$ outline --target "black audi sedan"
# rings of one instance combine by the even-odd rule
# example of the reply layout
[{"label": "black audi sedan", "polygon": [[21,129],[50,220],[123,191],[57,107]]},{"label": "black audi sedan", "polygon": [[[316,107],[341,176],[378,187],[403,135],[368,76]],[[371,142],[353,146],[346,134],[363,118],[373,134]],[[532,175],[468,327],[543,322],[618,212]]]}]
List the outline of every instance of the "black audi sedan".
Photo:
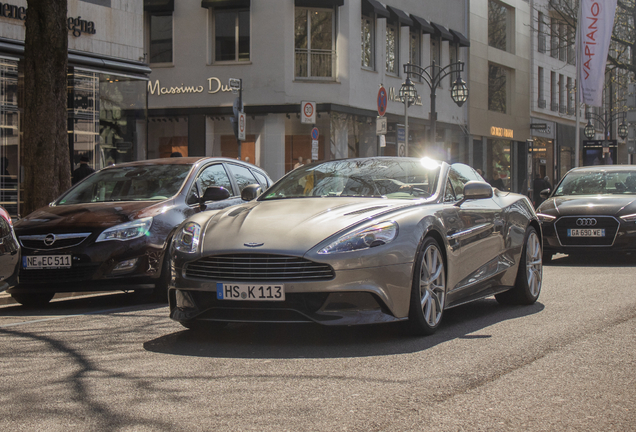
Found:
[{"label": "black audi sedan", "polygon": [[[22,257],[17,285],[7,290],[16,301],[27,306],[43,305],[49,302],[56,292],[153,289],[158,299],[167,301],[167,286],[170,273],[166,251],[176,228],[188,217],[200,211],[223,208],[244,202],[240,193],[247,185],[257,185],[264,190],[272,183],[267,174],[256,166],[235,159],[182,157],[132,162],[110,166],[91,175],[71,188],[48,206],[37,210],[15,223],[15,232],[22,249]],[[221,198],[204,193],[208,190],[223,191]]]},{"label": "black audi sedan", "polygon": [[599,165],[573,169],[566,174],[553,191],[547,189],[541,193],[547,199],[535,210],[542,224],[544,240],[543,261],[549,261],[555,253],[575,254],[579,253],[636,252],[636,166]]}]

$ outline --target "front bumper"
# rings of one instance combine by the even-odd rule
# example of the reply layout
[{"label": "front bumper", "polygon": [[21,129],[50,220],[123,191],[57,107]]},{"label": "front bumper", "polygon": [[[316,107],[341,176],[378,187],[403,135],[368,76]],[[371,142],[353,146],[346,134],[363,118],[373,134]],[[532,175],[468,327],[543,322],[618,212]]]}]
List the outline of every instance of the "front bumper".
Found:
[{"label": "front bumper", "polygon": [[[563,228],[557,228],[556,222],[542,223],[543,239],[543,250],[547,253],[562,253],[566,254],[581,253],[585,253],[614,252],[619,253],[636,252],[636,223],[620,221],[620,218],[611,218],[617,221],[617,228],[613,231],[605,231],[609,238],[605,242],[593,240],[585,241],[579,241],[575,244],[567,241],[567,235]],[[571,218],[580,218],[577,216],[571,216]],[[582,218],[587,218],[590,216],[580,216]]]},{"label": "front bumper", "polygon": [[279,302],[216,300],[216,282],[229,283],[233,281],[219,281],[185,278],[180,275],[174,278],[169,291],[170,317],[175,320],[183,322],[198,320],[233,322],[314,322],[326,325],[352,325],[391,322],[405,320],[408,316],[412,277],[412,263],[408,263],[379,267],[336,271],[333,279],[326,281],[291,282],[285,283],[286,300]]}]

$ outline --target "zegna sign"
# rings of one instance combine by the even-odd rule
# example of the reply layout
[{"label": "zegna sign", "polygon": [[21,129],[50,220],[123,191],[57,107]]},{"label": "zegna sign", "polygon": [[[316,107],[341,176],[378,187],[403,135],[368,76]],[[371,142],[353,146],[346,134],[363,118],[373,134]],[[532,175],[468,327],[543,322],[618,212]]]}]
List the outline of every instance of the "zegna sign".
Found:
[{"label": "zegna sign", "polygon": [[[157,80],[153,83],[148,81],[148,92],[152,95],[162,96],[163,95],[170,95],[194,93],[203,93],[206,89],[206,87],[201,85],[197,86],[191,85],[187,86],[182,83],[180,86],[166,87],[161,86],[160,80]],[[207,79],[207,94],[215,94],[221,92],[231,92],[232,90],[229,85],[223,85],[220,79],[216,77],[211,77]]]},{"label": "zegna sign", "polygon": [[[67,19],[67,29],[72,32],[73,36],[78,37],[83,33],[90,34],[96,34],[95,23],[91,21],[82,20],[80,15],[76,18],[71,17]],[[6,3],[0,3],[0,17],[24,21],[26,20],[27,13],[28,9],[26,7],[14,5]]]}]

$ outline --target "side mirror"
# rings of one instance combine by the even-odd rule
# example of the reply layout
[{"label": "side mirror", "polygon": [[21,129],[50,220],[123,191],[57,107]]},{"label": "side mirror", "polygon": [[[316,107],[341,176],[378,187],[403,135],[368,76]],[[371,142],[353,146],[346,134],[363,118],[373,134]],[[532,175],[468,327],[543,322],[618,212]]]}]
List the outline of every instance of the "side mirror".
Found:
[{"label": "side mirror", "polygon": [[493,189],[488,183],[479,181],[468,181],[464,186],[463,192],[464,198],[454,205],[459,206],[467,200],[480,199],[492,198],[493,194]]},{"label": "side mirror", "polygon": [[200,205],[208,201],[221,201],[226,199],[230,197],[230,192],[226,189],[222,187],[215,186],[211,186],[206,189],[203,195],[204,196],[199,199]]},{"label": "side mirror", "polygon": [[551,192],[551,189],[548,188],[541,191],[540,194],[541,198],[546,199],[548,198]]},{"label": "side mirror", "polygon": [[261,186],[257,184],[251,184],[249,185],[248,185],[242,190],[241,195],[241,199],[245,201],[250,201],[256,198],[261,195],[263,191],[262,190]]}]

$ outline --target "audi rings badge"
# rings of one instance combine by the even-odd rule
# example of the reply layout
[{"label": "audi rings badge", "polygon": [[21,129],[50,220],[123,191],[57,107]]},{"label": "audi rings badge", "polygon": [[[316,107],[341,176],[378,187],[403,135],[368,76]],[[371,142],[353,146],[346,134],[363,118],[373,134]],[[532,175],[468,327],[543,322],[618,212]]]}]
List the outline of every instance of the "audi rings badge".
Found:
[{"label": "audi rings badge", "polygon": [[586,227],[591,227],[596,225],[598,221],[594,218],[579,218],[575,221],[577,226]]}]

